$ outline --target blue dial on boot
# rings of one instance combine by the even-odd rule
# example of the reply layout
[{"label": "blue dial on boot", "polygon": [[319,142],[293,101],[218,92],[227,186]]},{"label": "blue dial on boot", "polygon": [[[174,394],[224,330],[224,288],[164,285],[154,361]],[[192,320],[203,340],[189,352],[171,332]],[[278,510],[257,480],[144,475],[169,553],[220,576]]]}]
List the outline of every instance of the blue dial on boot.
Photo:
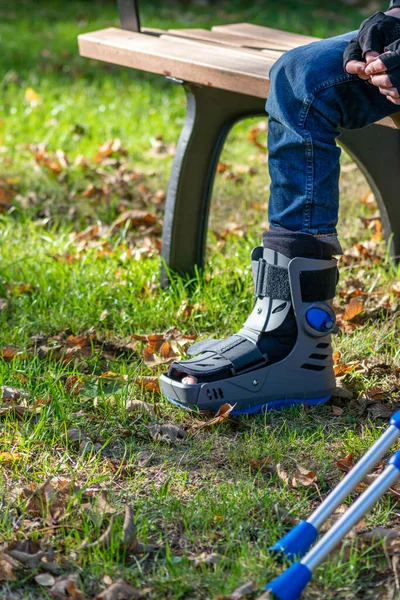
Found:
[{"label": "blue dial on boot", "polygon": [[308,310],[306,314],[306,320],[309,326],[316,331],[323,333],[328,333],[334,329],[335,325],[335,320],[333,316],[325,310],[321,308],[314,307]]}]

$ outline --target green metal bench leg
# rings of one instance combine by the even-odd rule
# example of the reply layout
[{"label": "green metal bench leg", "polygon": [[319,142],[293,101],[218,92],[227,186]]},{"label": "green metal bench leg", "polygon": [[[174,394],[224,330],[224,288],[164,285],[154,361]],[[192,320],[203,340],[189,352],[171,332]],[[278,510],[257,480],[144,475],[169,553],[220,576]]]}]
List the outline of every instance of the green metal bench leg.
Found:
[{"label": "green metal bench leg", "polygon": [[350,154],[365,176],[375,195],[381,214],[385,237],[389,245],[390,255],[397,264],[400,259],[400,130],[393,129],[382,125],[374,124],[363,129],[357,130],[343,130],[339,140],[340,145]]},{"label": "green metal bench leg", "polygon": [[[187,110],[185,123],[178,143],[170,177],[165,211],[162,244],[162,256],[168,268],[179,273],[193,273],[194,265],[203,266],[208,223],[209,208],[213,184],[220,153],[227,135],[234,123],[244,118],[255,116],[266,116],[264,100],[245,95],[208,87],[197,86],[193,84],[185,84],[187,99]],[[163,285],[168,285],[168,278],[163,267],[161,279]]]}]

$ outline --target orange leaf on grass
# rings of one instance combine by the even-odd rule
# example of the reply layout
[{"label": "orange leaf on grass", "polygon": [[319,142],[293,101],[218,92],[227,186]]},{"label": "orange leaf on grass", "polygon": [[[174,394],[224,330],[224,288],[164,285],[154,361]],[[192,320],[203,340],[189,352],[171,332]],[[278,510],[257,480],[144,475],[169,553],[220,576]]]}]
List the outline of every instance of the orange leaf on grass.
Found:
[{"label": "orange leaf on grass", "polygon": [[257,147],[265,152],[267,151],[266,144],[259,141],[259,135],[268,131],[268,121],[262,121],[255,126],[250,129],[248,135],[248,140],[252,143]]},{"label": "orange leaf on grass", "polygon": [[158,392],[160,391],[159,382],[159,378],[156,376],[147,376],[136,379],[135,384],[149,391],[154,392]]},{"label": "orange leaf on grass", "polygon": [[266,467],[270,467],[272,462],[272,458],[270,457],[266,457],[261,459],[256,459],[254,458],[249,460],[249,464],[252,469],[258,471],[258,470],[262,470]]},{"label": "orange leaf on grass", "polygon": [[364,309],[364,302],[360,299],[356,297],[352,297],[345,309],[343,317],[344,321],[350,321],[354,319],[358,315],[362,313]]},{"label": "orange leaf on grass", "polygon": [[1,349],[0,350],[0,358],[1,358],[6,361],[12,361],[15,357],[21,358],[25,358],[26,356],[23,352],[17,349],[10,347],[6,346]]},{"label": "orange leaf on grass", "polygon": [[341,459],[337,460],[336,465],[340,470],[346,473],[353,467],[354,463],[354,455],[351,451],[347,456]]},{"label": "orange leaf on grass", "polygon": [[373,193],[372,192],[368,192],[361,200],[363,204],[364,204],[370,208],[375,209],[373,208],[377,208],[377,204],[376,199]]},{"label": "orange leaf on grass", "polygon": [[126,151],[122,148],[121,139],[117,138],[107,140],[104,144],[99,146],[96,155],[94,159],[96,163],[101,163],[105,159],[109,157],[113,154],[121,154],[126,155]]}]

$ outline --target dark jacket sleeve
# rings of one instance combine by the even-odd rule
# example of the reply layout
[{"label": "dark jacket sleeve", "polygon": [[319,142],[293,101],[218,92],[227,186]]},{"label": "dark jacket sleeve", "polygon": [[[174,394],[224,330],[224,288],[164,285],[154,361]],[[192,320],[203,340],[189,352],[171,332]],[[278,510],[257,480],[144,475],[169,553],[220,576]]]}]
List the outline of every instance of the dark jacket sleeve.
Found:
[{"label": "dark jacket sleeve", "polygon": [[400,7],[400,0],[392,0],[390,7]]}]

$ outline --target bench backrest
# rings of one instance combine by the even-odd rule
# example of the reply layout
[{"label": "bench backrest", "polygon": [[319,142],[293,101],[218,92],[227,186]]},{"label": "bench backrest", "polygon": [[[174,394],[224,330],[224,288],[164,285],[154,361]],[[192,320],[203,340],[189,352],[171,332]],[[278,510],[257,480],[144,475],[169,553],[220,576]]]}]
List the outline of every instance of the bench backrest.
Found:
[{"label": "bench backrest", "polygon": [[121,28],[124,29],[136,32],[140,32],[140,22],[138,0],[117,0],[117,2],[120,18]]}]

